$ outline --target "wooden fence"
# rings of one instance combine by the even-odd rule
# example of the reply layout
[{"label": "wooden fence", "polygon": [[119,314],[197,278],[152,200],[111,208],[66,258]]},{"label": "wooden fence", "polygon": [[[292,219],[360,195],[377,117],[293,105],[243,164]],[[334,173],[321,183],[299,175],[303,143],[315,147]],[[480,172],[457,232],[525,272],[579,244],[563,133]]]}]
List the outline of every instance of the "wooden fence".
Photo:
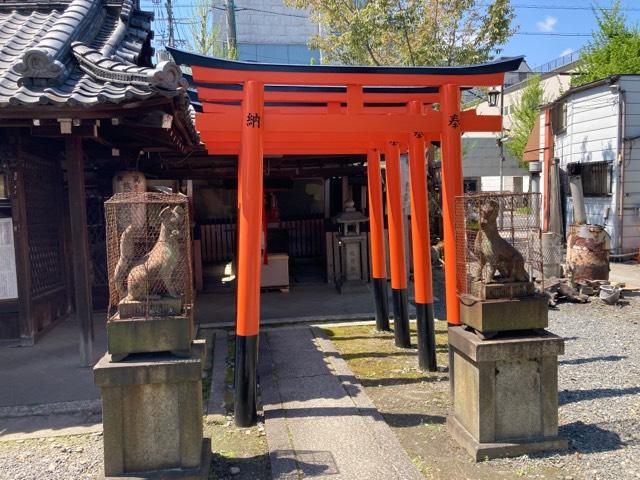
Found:
[{"label": "wooden fence", "polygon": [[[324,219],[319,215],[309,217],[281,221],[281,227],[288,231],[288,242],[289,256],[295,258],[324,256]],[[200,234],[202,257],[202,261],[206,263],[230,261],[234,257],[236,246],[236,225],[235,220],[222,220],[200,225]]]},{"label": "wooden fence", "polygon": [[229,261],[233,259],[236,246],[236,221],[230,221],[224,222],[200,225],[200,236],[202,257],[202,261],[206,263],[213,263]]}]

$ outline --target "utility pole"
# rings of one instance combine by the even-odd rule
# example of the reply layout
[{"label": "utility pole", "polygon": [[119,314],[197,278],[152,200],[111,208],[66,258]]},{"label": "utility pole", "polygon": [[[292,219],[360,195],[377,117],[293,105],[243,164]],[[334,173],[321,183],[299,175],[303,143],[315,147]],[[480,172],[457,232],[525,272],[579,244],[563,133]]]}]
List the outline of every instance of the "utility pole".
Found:
[{"label": "utility pole", "polygon": [[[500,193],[504,193],[504,178],[503,171],[505,159],[504,148],[504,116],[504,86],[505,88],[504,81],[500,88],[500,115],[502,116],[501,129],[499,141],[500,161],[499,167],[500,185]],[[504,227],[504,215],[503,208],[500,208],[499,228],[502,230]]]},{"label": "utility pole", "polygon": [[174,23],[173,12],[172,0],[167,0],[166,3],[167,18],[168,28],[168,47],[175,47]]},{"label": "utility pole", "polygon": [[228,52],[227,56],[230,58],[237,58],[237,39],[236,28],[235,9],[235,5],[234,0],[225,0],[226,11],[227,29],[227,42]]}]

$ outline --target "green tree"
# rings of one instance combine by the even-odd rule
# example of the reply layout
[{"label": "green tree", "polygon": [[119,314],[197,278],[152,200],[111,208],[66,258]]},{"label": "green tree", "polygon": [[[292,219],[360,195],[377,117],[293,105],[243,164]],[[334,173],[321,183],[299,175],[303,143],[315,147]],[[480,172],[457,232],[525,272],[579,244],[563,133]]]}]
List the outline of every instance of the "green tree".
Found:
[{"label": "green tree", "polygon": [[571,86],[577,86],[616,74],[635,74],[640,73],[640,32],[636,25],[628,26],[626,16],[621,10],[619,0],[615,0],[609,9],[602,8],[594,9],[598,25],[598,30],[593,32],[593,39],[587,47],[586,52],[582,54],[577,68],[578,74],[572,78]]},{"label": "green tree", "polygon": [[321,32],[310,40],[310,47],[322,50],[324,62],[332,63],[375,65],[453,65],[478,63],[490,59],[501,51],[501,47],[514,32],[511,24],[515,14],[509,0],[478,1],[474,0],[284,0],[288,5],[309,10],[313,20],[320,24]]},{"label": "green tree", "polygon": [[509,137],[509,141],[505,143],[507,149],[518,161],[521,166],[525,165],[523,159],[526,146],[539,113],[541,103],[543,103],[544,92],[541,82],[540,77],[537,75],[530,78],[527,85],[523,90],[517,101],[513,106],[512,121]]},{"label": "green tree", "polygon": [[213,17],[213,10],[211,4],[204,0],[197,0],[192,9],[192,22],[189,24],[190,28],[191,38],[189,42],[189,48],[193,51],[203,55],[221,57],[225,57],[224,43],[221,39],[220,30],[219,26],[214,24]]}]

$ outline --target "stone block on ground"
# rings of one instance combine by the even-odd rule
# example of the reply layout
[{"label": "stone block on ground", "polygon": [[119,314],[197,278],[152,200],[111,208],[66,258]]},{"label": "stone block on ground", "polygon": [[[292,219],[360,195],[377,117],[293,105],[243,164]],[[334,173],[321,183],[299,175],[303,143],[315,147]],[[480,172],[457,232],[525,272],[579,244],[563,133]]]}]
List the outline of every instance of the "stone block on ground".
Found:
[{"label": "stone block on ground", "polygon": [[102,394],[105,477],[162,478],[198,478],[201,470],[208,472],[208,465],[202,466],[203,444],[201,358],[195,355],[189,358],[176,358],[170,354],[134,354],[124,361],[113,363],[107,353],[94,368],[94,379]]}]

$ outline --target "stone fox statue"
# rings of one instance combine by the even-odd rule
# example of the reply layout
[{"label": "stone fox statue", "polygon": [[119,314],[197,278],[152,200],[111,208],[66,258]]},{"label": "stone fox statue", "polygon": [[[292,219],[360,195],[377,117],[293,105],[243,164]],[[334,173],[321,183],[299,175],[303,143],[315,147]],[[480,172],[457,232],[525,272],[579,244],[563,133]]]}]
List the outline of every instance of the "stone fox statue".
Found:
[{"label": "stone fox statue", "polygon": [[[120,244],[120,250],[121,254],[114,275],[114,280],[120,296],[124,301],[141,301],[150,297],[149,291],[159,280],[163,282],[168,294],[173,297],[179,296],[173,283],[172,276],[180,257],[180,240],[183,234],[182,229],[184,225],[184,211],[182,207],[177,206],[173,208],[165,207],[159,214],[161,227],[158,239],[151,251],[134,264],[127,275],[126,271],[132,262],[133,242],[133,230],[131,226],[127,227],[121,235]],[[124,276],[127,276],[126,289],[123,285]]]},{"label": "stone fox statue", "polygon": [[489,280],[493,279],[497,270],[504,279],[510,282],[524,282],[529,281],[529,277],[525,270],[523,257],[517,249],[500,236],[497,225],[497,219],[500,207],[498,202],[494,200],[489,200],[480,207],[480,227],[474,243],[473,252],[479,263],[475,279],[482,280],[482,273],[485,265],[489,263]]}]

